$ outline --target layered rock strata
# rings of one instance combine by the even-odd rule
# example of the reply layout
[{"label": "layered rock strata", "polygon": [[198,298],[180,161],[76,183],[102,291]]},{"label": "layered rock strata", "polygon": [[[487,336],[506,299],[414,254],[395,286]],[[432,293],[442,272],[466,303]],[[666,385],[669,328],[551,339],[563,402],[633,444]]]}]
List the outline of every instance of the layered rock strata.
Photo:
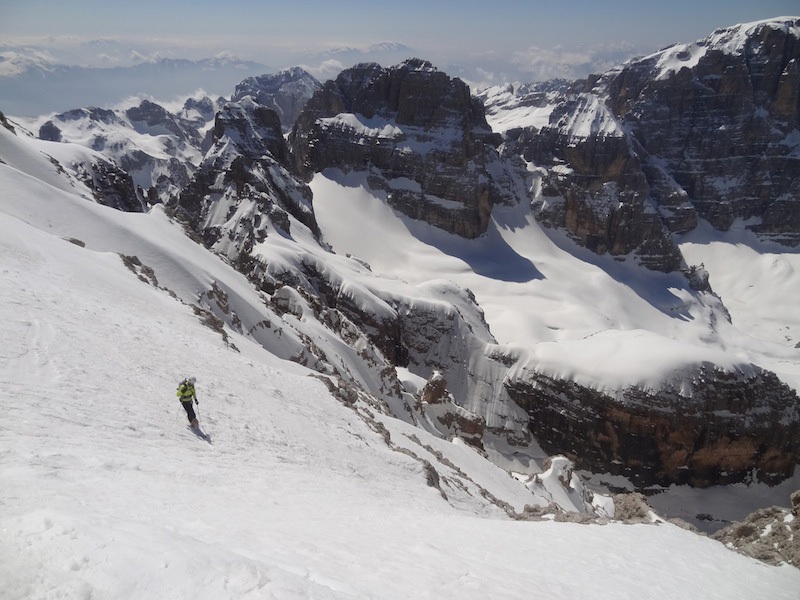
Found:
[{"label": "layered rock strata", "polygon": [[754,367],[751,374],[733,373],[703,365],[690,373],[680,385],[666,383],[657,391],[631,387],[616,394],[606,393],[531,371],[507,378],[505,385],[511,398],[528,412],[532,431],[541,445],[549,452],[568,452],[578,467],[592,471],[626,475],[640,488],[652,485],[688,484],[699,487],[748,481],[756,469],[759,480],[775,483],[791,476],[800,456],[800,402],[796,394],[773,374]]},{"label": "layered rock strata", "polygon": [[669,233],[690,232],[703,218],[722,231],[740,223],[764,239],[791,246],[800,245],[800,82],[800,23],[791,17],[720,29],[693,44],[679,44],[571,86],[513,86],[485,91],[481,96],[490,106],[491,121],[505,136],[504,153],[520,155],[540,169],[541,183],[536,203],[541,223],[566,230],[575,241],[598,253],[622,258],[630,255],[649,268],[668,272],[682,267],[680,255]]},{"label": "layered rock strata", "polygon": [[333,81],[327,82],[306,105],[289,137],[298,170],[306,176],[331,168],[369,171],[371,188],[385,191],[389,204],[404,214],[470,239],[486,232],[492,208],[497,202],[511,202],[507,179],[495,148],[499,140],[488,128],[481,103],[473,98],[466,84],[437,70],[429,62],[413,59],[393,68],[383,68],[376,64],[362,64],[344,71]]},{"label": "layered rock strata", "polygon": [[525,129],[519,131],[509,145],[527,161],[546,168],[537,204],[539,221],[551,227],[565,228],[578,243],[597,253],[621,257],[632,255],[647,268],[668,272],[682,267],[681,254],[658,214],[650,197],[650,190],[637,149],[617,121],[594,95],[576,94],[558,103],[551,112],[548,124],[539,130]]},{"label": "layered rock strata", "polygon": [[674,208],[676,199],[664,194],[655,177],[660,173],[675,181],[699,216],[725,231],[739,218],[761,237],[792,246],[800,245],[800,138],[796,135],[800,125],[800,22],[788,18],[721,29],[693,44],[680,44],[628,64],[597,79],[591,79],[585,88],[605,99],[606,104],[646,153],[651,187],[656,201],[667,210]]}]

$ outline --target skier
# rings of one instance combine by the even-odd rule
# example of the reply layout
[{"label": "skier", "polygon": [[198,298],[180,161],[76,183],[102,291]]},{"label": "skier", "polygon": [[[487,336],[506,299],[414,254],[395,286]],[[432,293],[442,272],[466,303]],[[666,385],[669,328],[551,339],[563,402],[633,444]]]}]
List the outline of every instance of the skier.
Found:
[{"label": "skier", "polygon": [[178,387],[176,395],[179,397],[180,401],[186,412],[191,427],[198,428],[199,424],[192,405],[192,401],[193,399],[195,404],[199,404],[196,395],[196,391],[194,385],[196,381],[196,377],[190,377],[183,380]]}]

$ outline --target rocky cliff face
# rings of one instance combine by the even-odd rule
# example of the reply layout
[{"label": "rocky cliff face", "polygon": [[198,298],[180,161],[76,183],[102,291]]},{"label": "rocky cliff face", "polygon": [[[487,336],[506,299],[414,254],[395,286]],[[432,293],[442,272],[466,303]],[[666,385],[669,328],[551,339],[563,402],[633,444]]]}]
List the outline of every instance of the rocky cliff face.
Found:
[{"label": "rocky cliff face", "polygon": [[[747,226],[762,237],[793,246],[800,245],[800,204],[796,196],[800,185],[800,138],[796,137],[800,122],[800,23],[791,19],[721,29],[693,44],[678,45],[636,61],[590,82],[587,88],[601,97],[645,152],[646,175],[662,212],[668,214],[676,208],[681,195],[696,213],[720,230],[727,230],[737,218],[748,222]],[[671,187],[663,188],[663,180],[676,182],[679,194],[670,198]],[[675,230],[683,228],[683,219],[667,223]]]},{"label": "rocky cliff face", "polygon": [[652,485],[688,484],[700,487],[746,481],[757,468],[761,480],[775,483],[791,475],[800,453],[800,408],[796,394],[771,373],[753,367],[746,374],[697,365],[685,373],[681,383],[666,382],[656,391],[630,387],[613,395],[526,370],[510,376],[505,383],[511,398],[528,412],[535,437],[547,451],[571,452],[579,468],[625,475],[641,487]]},{"label": "rocky cliff face", "polygon": [[85,184],[91,191],[96,201],[109,207],[128,212],[143,212],[146,208],[146,199],[138,193],[134,185],[132,177],[125,171],[112,162],[100,159],[74,166],[77,178]]},{"label": "rocky cliff face", "polygon": [[509,149],[522,155],[525,160],[546,168],[537,204],[539,221],[551,227],[564,228],[582,245],[599,254],[622,256],[633,254],[647,268],[670,272],[681,267],[683,258],[655,209],[637,146],[626,134],[620,123],[596,97],[590,94],[570,94],[553,107],[547,124],[540,129],[526,128],[509,136]]},{"label": "rocky cliff face", "polygon": [[321,88],[321,84],[305,70],[299,67],[294,67],[277,73],[246,78],[236,86],[234,93],[231,98],[232,101],[238,101],[248,96],[258,103],[275,111],[281,121],[281,128],[284,133],[289,133],[303,108],[316,91]]},{"label": "rocky cliff face", "polygon": [[316,232],[316,225],[310,203],[311,193],[307,186],[293,175],[289,151],[282,134],[280,120],[274,111],[255,102],[248,96],[241,101],[226,103],[216,115],[211,135],[213,142],[189,185],[183,189],[176,206],[177,213],[201,235],[207,245],[234,261],[250,261],[252,248],[274,227],[290,235],[289,214]]},{"label": "rocky cliff face", "polygon": [[495,88],[481,94],[490,109],[490,122],[506,135],[505,152],[520,155],[543,170],[537,204],[542,223],[565,230],[579,243],[599,253],[622,257],[631,254],[650,269],[670,271],[681,267],[681,257],[669,234],[693,230],[701,217],[720,230],[727,230],[738,219],[761,237],[792,246],[800,245],[800,204],[796,198],[800,183],[800,120],[800,25],[791,18],[723,29],[693,44],[682,44],[630,62],[603,75],[568,86]]},{"label": "rocky cliff face", "polygon": [[328,168],[369,171],[372,189],[384,190],[391,206],[407,215],[468,238],[474,238],[486,231],[493,204],[512,201],[507,179],[495,148],[497,141],[488,128],[480,103],[471,97],[469,88],[460,80],[451,78],[424,61],[413,59],[388,70],[376,64],[362,64],[341,73],[336,80],[327,82],[307,104],[291,135],[290,140],[298,170],[307,176]]}]

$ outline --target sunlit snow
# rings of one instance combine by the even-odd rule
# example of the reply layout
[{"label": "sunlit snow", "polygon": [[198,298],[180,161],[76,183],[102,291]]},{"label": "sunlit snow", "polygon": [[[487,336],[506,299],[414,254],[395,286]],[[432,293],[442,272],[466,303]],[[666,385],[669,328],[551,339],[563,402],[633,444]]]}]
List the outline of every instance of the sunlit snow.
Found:
[{"label": "sunlit snow", "polygon": [[[358,411],[335,399],[311,370],[288,360],[297,342],[289,332],[220,333],[204,325],[191,308],[214,283],[225,290],[245,324],[274,319],[259,292],[226,263],[190,240],[159,206],[147,214],[125,214],[96,204],[42,152],[55,144],[17,138],[0,127],[0,312],[0,409],[0,598],[531,598],[797,598],[800,570],[769,566],[733,553],[718,543],[668,523],[584,525],[513,520],[508,515],[553,499],[564,506],[576,503],[577,478],[568,488],[557,482],[563,463],[558,458],[534,491],[458,440],[449,442],[387,415]],[[487,235],[470,242],[398,216],[360,179],[329,171],[313,179],[314,205],[325,240],[341,255],[349,253],[371,264],[373,276],[355,268],[349,258],[331,256],[355,298],[380,304],[366,289],[378,274],[405,292],[416,286],[421,303],[455,288],[449,280],[473,291],[496,338],[528,354],[527,364],[585,378],[587,386],[649,385],[686,360],[708,359],[730,368],[781,363],[783,377],[797,376],[796,348],[780,341],[780,327],[758,333],[753,302],[734,307],[732,325],[709,331],[704,314],[717,308],[688,294],[678,275],[644,273],[634,266],[561,248],[569,241],[544,234],[526,206],[497,209]],[[191,433],[174,393],[179,380],[189,374],[198,377],[200,423],[210,442]],[[794,260],[755,254],[748,261],[773,261],[757,285],[780,281]],[[281,236],[270,236],[258,250],[277,262],[294,259]],[[145,282],[125,265],[121,255],[134,256],[153,269],[162,290]],[[684,249],[711,268],[717,246],[687,238]],[[656,343],[672,347],[673,363],[648,364],[646,349]],[[785,286],[757,299],[791,315]],[[84,160],[85,148],[61,144],[59,163]],[[735,281],[719,280],[720,295],[741,292]],[[439,489],[430,484],[426,461],[444,478]],[[791,319],[785,335],[794,337],[797,324]],[[422,385],[411,373],[400,373],[402,379]],[[577,369],[578,362],[595,361],[592,369]]]},{"label": "sunlit snow", "polygon": [[[514,521],[480,496],[448,489],[450,502],[426,484],[421,463],[406,454],[389,450],[382,436],[335,399],[303,367],[279,360],[244,337],[232,334],[240,353],[228,348],[217,333],[203,326],[187,305],[139,280],[105,244],[119,243],[128,252],[158,247],[164,258],[156,266],[165,283],[185,293],[211,274],[233,280],[237,277],[158,214],[125,215],[64,194],[0,164],[4,194],[0,216],[0,303],[4,325],[0,330],[0,401],[4,416],[0,437],[0,501],[0,597],[7,598],[460,598],[529,598],[532,593],[546,597],[616,599],[699,597],[708,599],[795,598],[800,572],[791,567],[769,567],[729,551],[720,544],[670,525],[590,525]],[[435,463],[434,449],[497,496],[518,505],[526,501],[525,488],[467,447],[445,442],[389,418],[382,420],[393,438]],[[213,445],[189,433],[173,391],[179,380],[190,373],[198,377],[200,420]],[[62,239],[70,230],[86,237],[86,248]],[[24,215],[19,206],[35,200],[39,210]],[[72,203],[85,203],[84,210],[62,210]],[[185,264],[183,280],[172,270]]]}]

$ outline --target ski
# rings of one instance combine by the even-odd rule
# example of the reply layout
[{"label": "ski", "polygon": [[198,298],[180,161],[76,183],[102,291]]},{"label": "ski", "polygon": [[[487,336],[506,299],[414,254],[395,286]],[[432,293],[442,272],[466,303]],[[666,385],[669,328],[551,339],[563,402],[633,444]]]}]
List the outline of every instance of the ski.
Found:
[{"label": "ski", "polygon": [[204,432],[199,427],[194,427],[190,425],[187,425],[187,429],[193,433],[200,439],[205,441],[211,445],[213,445],[210,435]]}]

